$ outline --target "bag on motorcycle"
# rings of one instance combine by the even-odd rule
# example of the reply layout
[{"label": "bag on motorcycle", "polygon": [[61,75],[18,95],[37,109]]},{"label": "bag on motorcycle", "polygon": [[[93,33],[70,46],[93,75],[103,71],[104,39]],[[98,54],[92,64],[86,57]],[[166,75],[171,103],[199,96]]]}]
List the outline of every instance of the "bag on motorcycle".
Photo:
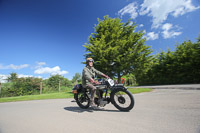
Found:
[{"label": "bag on motorcycle", "polygon": [[72,90],[72,94],[73,92],[74,94],[79,92],[77,91],[80,90],[83,88],[82,85],[83,84],[76,84]]}]

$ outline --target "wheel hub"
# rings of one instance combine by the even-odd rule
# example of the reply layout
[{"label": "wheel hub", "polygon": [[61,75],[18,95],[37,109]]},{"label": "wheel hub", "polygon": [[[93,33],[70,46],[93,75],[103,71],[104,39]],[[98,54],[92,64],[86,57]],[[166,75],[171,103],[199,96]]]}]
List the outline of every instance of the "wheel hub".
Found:
[{"label": "wheel hub", "polygon": [[124,97],[120,96],[119,98],[118,96],[118,100],[120,104],[124,104],[126,101]]}]

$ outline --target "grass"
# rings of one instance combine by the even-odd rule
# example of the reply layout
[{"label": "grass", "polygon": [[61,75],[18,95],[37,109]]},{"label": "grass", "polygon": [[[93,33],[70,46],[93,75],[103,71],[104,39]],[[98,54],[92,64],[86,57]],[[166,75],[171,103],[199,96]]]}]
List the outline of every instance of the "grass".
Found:
[{"label": "grass", "polygon": [[150,88],[129,88],[128,90],[133,94],[134,94],[145,92],[149,92],[153,90]]},{"label": "grass", "polygon": [[[72,91],[67,91],[67,92],[51,93],[48,94],[34,95],[21,96],[13,97],[0,98],[0,103],[5,102],[12,102],[21,101],[36,100],[51,99],[60,99],[69,98],[73,98],[73,93],[70,92]],[[134,94],[139,93],[152,91],[152,89],[148,88],[130,88],[129,91]]]},{"label": "grass", "polygon": [[68,98],[72,98],[73,96],[74,95],[70,92],[61,92],[59,93],[51,93],[47,94],[35,95],[19,96],[13,97],[0,98],[0,103],[3,102],[10,102],[21,101],[36,100],[51,99],[59,99]]}]

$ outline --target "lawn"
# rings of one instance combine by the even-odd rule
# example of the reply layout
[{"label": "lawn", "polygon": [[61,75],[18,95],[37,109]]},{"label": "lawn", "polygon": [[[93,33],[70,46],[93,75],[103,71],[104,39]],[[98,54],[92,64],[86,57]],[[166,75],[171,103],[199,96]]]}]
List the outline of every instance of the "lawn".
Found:
[{"label": "lawn", "polygon": [[[69,91],[65,92],[53,93],[48,94],[34,95],[21,96],[13,97],[0,98],[0,103],[3,102],[12,102],[21,101],[36,100],[51,99],[60,99],[69,98],[73,98],[73,93],[72,93]],[[152,89],[148,88],[130,88],[129,91],[134,94],[139,93],[152,91]]]}]

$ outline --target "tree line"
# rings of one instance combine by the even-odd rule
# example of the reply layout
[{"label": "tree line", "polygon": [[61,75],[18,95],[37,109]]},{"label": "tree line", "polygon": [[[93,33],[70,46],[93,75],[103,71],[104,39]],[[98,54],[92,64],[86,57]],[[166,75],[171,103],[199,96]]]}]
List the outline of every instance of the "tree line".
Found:
[{"label": "tree line", "polygon": [[50,78],[46,79],[43,80],[42,78],[30,77],[26,77],[18,78],[18,77],[17,73],[11,73],[9,77],[7,79],[7,83],[2,83],[0,97],[7,97],[18,96],[31,95],[45,93],[57,92],[70,90],[70,92],[72,88],[75,83],[81,83],[81,74],[77,73],[74,76],[72,80],[70,80],[60,75],[52,75]]},{"label": "tree line", "polygon": [[140,75],[136,75],[138,84],[144,84],[148,85],[157,84],[185,84],[196,83],[200,83],[200,35],[196,42],[186,41],[185,41],[181,44],[177,45],[175,50],[171,51],[169,48],[167,52],[162,51],[158,54],[151,59],[153,60],[149,63],[151,64],[149,68],[148,67],[146,73],[144,73]]}]

